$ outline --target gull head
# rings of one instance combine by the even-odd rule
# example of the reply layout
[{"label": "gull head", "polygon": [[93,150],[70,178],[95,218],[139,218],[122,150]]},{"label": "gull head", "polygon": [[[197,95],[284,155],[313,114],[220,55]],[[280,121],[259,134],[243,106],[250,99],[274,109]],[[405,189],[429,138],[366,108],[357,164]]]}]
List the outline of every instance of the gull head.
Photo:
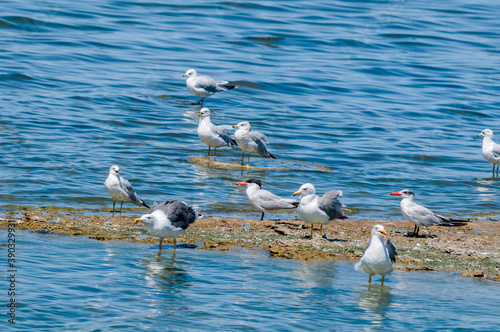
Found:
[{"label": "gull head", "polygon": [[315,189],[314,185],[310,183],[306,183],[301,186],[299,190],[294,193],[293,192],[293,196],[300,195],[305,196],[310,195],[314,195],[315,193]]},{"label": "gull head", "polygon": [[119,173],[119,166],[115,165],[112,165],[109,170],[109,174],[113,174],[118,175]]},{"label": "gull head", "polygon": [[233,125],[233,128],[237,128],[239,129],[246,130],[250,131],[251,127],[250,123],[248,121],[244,121],[237,124],[238,125]]},{"label": "gull head", "polygon": [[256,179],[250,179],[244,182],[240,182],[235,185],[247,186],[253,184],[258,185],[259,188],[261,188],[261,181]]},{"label": "gull head", "polygon": [[483,137],[488,137],[492,138],[493,136],[493,131],[490,129],[485,129],[475,137],[485,136]]},{"label": "gull head", "polygon": [[381,236],[384,238],[386,238],[387,232],[383,226],[379,224],[373,227],[371,233],[372,236]]},{"label": "gull head", "polygon": [[197,75],[197,74],[196,70],[192,69],[188,69],[190,70],[187,70],[185,74],[184,73],[183,77],[188,77],[188,78],[192,77],[196,77]]},{"label": "gull head", "polygon": [[133,221],[136,223],[141,223],[141,222],[145,224],[152,224],[154,221],[154,216],[151,214],[146,214],[142,216],[139,218],[137,218]]},{"label": "gull head", "polygon": [[199,111],[198,112],[198,117],[204,118],[205,117],[210,116],[210,110],[207,108],[203,108]]},{"label": "gull head", "polygon": [[412,191],[407,189],[405,189],[398,192],[393,192],[388,195],[399,196],[404,199],[405,198],[409,198],[412,200],[414,199],[415,195],[416,194]]}]

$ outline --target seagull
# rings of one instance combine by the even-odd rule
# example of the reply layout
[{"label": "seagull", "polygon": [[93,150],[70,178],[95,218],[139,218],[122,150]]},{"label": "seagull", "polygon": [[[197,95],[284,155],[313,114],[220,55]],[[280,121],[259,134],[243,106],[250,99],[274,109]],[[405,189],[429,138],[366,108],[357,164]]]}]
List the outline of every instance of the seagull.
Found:
[{"label": "seagull", "polygon": [[311,223],[311,240],[313,236],[313,230],[314,224],[321,224],[320,229],[320,236],[322,235],[323,225],[327,224],[332,220],[347,219],[342,210],[340,209],[345,206],[338,200],[342,197],[342,191],[338,190],[327,191],[322,197],[315,195],[315,187],[310,183],[306,183],[301,186],[299,190],[294,193],[292,196],[301,195],[300,202],[297,210],[301,219],[306,223]]},{"label": "seagull", "polygon": [[167,237],[174,238],[174,251],[177,243],[177,236],[183,233],[188,227],[192,223],[196,220],[197,215],[193,208],[189,206],[185,203],[177,200],[168,200],[160,204],[155,203],[149,214],[144,215],[140,218],[135,219],[135,223],[139,223],[141,222],[145,225],[148,232],[155,236],[159,237],[159,247],[160,251],[163,239]]},{"label": "seagull", "polygon": [[299,204],[296,200],[292,199],[285,199],[278,196],[266,190],[261,190],[261,181],[254,179],[249,179],[248,181],[236,183],[238,184],[236,185],[247,186],[246,192],[249,202],[254,206],[262,211],[262,215],[260,220],[263,220],[264,214],[266,212],[275,212],[279,210],[288,209],[293,209],[297,208]]},{"label": "seagull", "polygon": [[198,76],[196,70],[192,69],[188,69],[182,77],[187,77],[186,84],[187,88],[191,94],[203,98],[196,104],[202,104],[205,97],[210,96],[217,92],[223,91],[239,87],[235,85],[228,85],[229,82],[225,81],[216,81],[212,78],[208,76]]},{"label": "seagull", "polygon": [[404,218],[415,225],[413,233],[407,235],[413,237],[417,237],[420,226],[464,226],[468,221],[453,219],[433,213],[432,211],[423,206],[419,205],[414,202],[415,193],[410,190],[406,189],[398,192],[391,193],[388,195],[399,196],[402,198],[401,203],[401,212]]},{"label": "seagull", "polygon": [[390,240],[384,241],[387,233],[383,225],[375,225],[372,229],[371,234],[372,236],[364,250],[363,256],[359,262],[355,264],[355,268],[357,271],[361,270],[369,274],[369,284],[371,284],[372,275],[378,274],[382,275],[381,284],[382,286],[384,282],[384,277],[392,271],[392,263],[396,261],[396,256],[397,254],[396,247]]},{"label": "seagull", "polygon": [[493,140],[493,131],[490,129],[485,129],[475,137],[483,136],[484,137],[482,145],[482,153],[485,159],[489,162],[493,164],[493,175],[495,175],[495,164],[496,166],[496,175],[498,176],[499,169],[500,165],[500,144],[495,143]]},{"label": "seagull", "polygon": [[150,208],[135,192],[130,182],[119,175],[119,167],[116,165],[112,165],[109,170],[109,174],[104,184],[109,194],[113,199],[113,210],[112,212],[114,217],[115,211],[115,201],[121,202],[120,214],[121,216],[122,207],[124,202],[130,202],[138,206],[142,206]]},{"label": "seagull", "polygon": [[276,159],[272,154],[268,151],[266,143],[267,137],[263,134],[259,132],[255,131],[251,131],[251,124],[247,121],[243,121],[232,127],[238,129],[234,134],[235,139],[237,144],[243,152],[242,157],[242,161],[241,165],[245,164],[244,163],[244,156],[245,152],[249,153],[247,167],[249,167],[250,156],[252,153],[261,155],[262,157]]},{"label": "seagull", "polygon": [[208,152],[208,156],[210,156],[211,147],[214,147],[214,158],[216,155],[216,147],[233,146],[237,146],[236,142],[230,135],[226,133],[224,126],[218,126],[213,124],[210,120],[210,110],[207,108],[203,108],[197,113],[200,119],[197,131],[199,137],[201,141],[208,145],[209,149]]}]

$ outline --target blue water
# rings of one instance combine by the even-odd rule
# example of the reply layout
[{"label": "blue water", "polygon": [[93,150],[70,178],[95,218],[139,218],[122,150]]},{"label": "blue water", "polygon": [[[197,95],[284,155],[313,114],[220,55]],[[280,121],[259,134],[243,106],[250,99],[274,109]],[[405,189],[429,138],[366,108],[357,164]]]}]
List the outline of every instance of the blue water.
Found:
[{"label": "blue water", "polygon": [[[371,331],[380,330],[401,331],[405,330],[420,331],[442,330],[457,331],[498,331],[499,318],[494,312],[500,300],[500,283],[475,280],[442,273],[395,271],[387,277],[384,287],[379,287],[380,279],[375,278],[372,287],[367,286],[367,276],[354,270],[353,263],[340,263],[333,261],[302,262],[269,258],[263,252],[240,251],[220,252],[180,248],[174,255],[170,245],[159,257],[157,249],[143,244],[95,241],[85,238],[17,231],[17,243],[17,325],[24,331],[114,331],[322,331]],[[0,326],[9,326],[3,317]]]},{"label": "blue water", "polygon": [[[305,182],[314,182],[319,193],[333,189],[344,190],[344,202],[358,218],[400,218],[399,201],[387,193],[407,188],[415,190],[418,201],[441,213],[499,212],[497,201],[499,182],[491,177],[491,166],[481,155],[481,139],[475,136],[486,127],[500,134],[500,74],[498,67],[500,52],[500,8],[496,1],[363,1],[223,2],[205,1],[175,2],[111,1],[89,2],[50,1],[7,1],[0,3],[0,16],[2,70],[0,77],[1,109],[0,113],[1,187],[0,206],[35,205],[99,209],[112,205],[103,184],[111,164],[117,164],[146,203],[172,198],[182,199],[213,215],[224,215],[250,207],[243,190],[233,184],[249,177],[262,179],[265,188],[288,198]],[[240,88],[206,98],[205,106],[211,108],[215,124],[234,124],[248,119],[255,129],[268,135],[270,151],[282,160],[252,159],[254,165],[298,167],[292,161],[306,161],[334,168],[337,172],[233,171],[210,169],[189,163],[187,157],[206,155],[206,146],[196,137],[198,98],[189,94],[182,76],[188,68],[239,84]],[[239,162],[242,155],[237,150],[219,149],[222,161]]]},{"label": "blue water", "polygon": [[[391,1],[183,1],[171,2],[116,1],[2,1],[0,5],[0,209],[4,211],[24,206],[52,206],[91,209],[100,214],[112,204],[103,185],[110,166],[115,163],[147,203],[173,198],[197,205],[207,215],[257,218],[244,193],[235,183],[250,178],[262,179],[264,187],[287,198],[305,182],[315,183],[318,192],[341,188],[351,218],[400,219],[399,200],[387,194],[406,188],[415,190],[419,202],[440,213],[498,213],[499,180],[491,177],[491,165],[482,158],[479,132],[488,127],[500,135],[500,8],[495,0]],[[446,274],[393,272],[384,288],[367,287],[366,275],[354,271],[351,263],[287,261],[267,258],[265,253],[244,251],[224,253],[182,249],[173,257],[168,249],[160,258],[144,244],[102,243],[86,239],[21,232],[19,250],[19,321],[29,330],[159,330],[459,330],[498,331],[499,320],[491,315],[499,302],[499,286]],[[230,171],[206,168],[189,162],[189,157],[206,155],[207,148],[196,135],[198,99],[188,93],[182,76],[188,68],[241,86],[205,99],[215,124],[235,124],[244,120],[268,136],[269,149],[279,160],[252,158],[252,165],[298,167],[299,160],[331,167],[335,172],[303,171]],[[219,148],[221,161],[240,162],[239,151]]]}]

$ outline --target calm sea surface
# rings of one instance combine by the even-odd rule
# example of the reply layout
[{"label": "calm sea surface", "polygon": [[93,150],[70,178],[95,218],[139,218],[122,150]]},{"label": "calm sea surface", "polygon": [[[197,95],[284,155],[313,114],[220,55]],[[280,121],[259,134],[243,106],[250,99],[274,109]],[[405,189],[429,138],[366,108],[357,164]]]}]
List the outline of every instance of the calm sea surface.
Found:
[{"label": "calm sea surface", "polygon": [[[173,255],[171,246],[159,256],[157,246],[127,243],[103,242],[83,238],[18,231],[17,236],[17,319],[22,331],[240,331],[373,331],[381,330],[400,331],[499,331],[499,319],[495,311],[500,301],[500,283],[484,282],[442,273],[395,271],[387,277],[384,287],[379,286],[380,278],[374,278],[375,285],[367,286],[367,275],[355,271],[352,263],[340,263],[332,261],[303,262],[269,258],[262,252],[232,251],[225,253],[181,248]],[[4,316],[0,321],[0,327],[8,325]]]},{"label": "calm sea surface", "polygon": [[[244,193],[235,183],[250,178],[262,179],[264,187],[287,198],[305,182],[315,183],[318,193],[341,188],[351,218],[401,219],[398,200],[387,193],[407,188],[416,191],[418,201],[439,213],[498,213],[499,180],[491,176],[491,165],[482,158],[479,132],[489,127],[500,136],[500,7],[496,0],[390,1],[66,1],[2,1],[0,5],[0,209],[4,211],[23,206],[51,206],[89,209],[101,214],[113,204],[103,185],[110,166],[116,164],[146,202],[182,199],[209,215],[257,218]],[[249,252],[218,253],[184,249],[157,257],[155,251],[138,244],[108,243],[20,232],[19,239],[19,320],[33,331],[35,326],[62,331],[84,326],[85,330],[231,330],[399,330],[454,329],[491,331],[499,327],[498,319],[488,316],[499,303],[499,286],[443,274],[394,272],[386,288],[367,288],[365,275],[354,272],[351,264],[328,262],[309,263],[267,259],[264,254]],[[268,136],[269,148],[278,160],[252,158],[252,165],[296,168],[300,171],[232,171],[206,168],[189,162],[189,157],[206,155],[207,147],[196,137],[198,98],[189,94],[182,75],[191,67],[200,73],[238,84],[240,88],[205,98],[214,123],[230,125],[246,120]],[[219,149],[220,161],[240,162],[239,150]],[[334,172],[314,171],[298,163],[304,161],[334,168]]]},{"label": "calm sea surface", "polygon": [[[415,190],[418,201],[441,213],[500,212],[498,203],[499,182],[491,177],[491,165],[482,158],[479,132],[488,127],[500,135],[500,7],[496,1],[266,1],[244,2],[183,1],[157,2],[131,1],[47,1],[2,1],[0,22],[1,94],[0,130],[1,206],[32,205],[95,208],[109,207],[112,203],[103,185],[110,165],[117,164],[146,203],[175,197],[197,205],[215,216],[250,207],[243,190],[233,183],[250,177],[262,179],[265,187],[282,196],[289,196],[307,181],[315,184],[319,193],[336,188],[344,191],[344,202],[358,218],[400,218],[399,200],[387,194],[406,188]],[[205,99],[215,124],[234,124],[246,120],[267,135],[271,152],[282,160],[253,159],[253,165],[299,167],[294,161],[306,161],[334,168],[336,172],[227,171],[202,167],[188,162],[188,157],[206,155],[207,149],[196,134],[198,105],[191,105],[200,99],[188,93],[182,76],[188,68],[238,84],[242,87]],[[222,161],[239,162],[242,154],[237,150],[219,149]]]}]

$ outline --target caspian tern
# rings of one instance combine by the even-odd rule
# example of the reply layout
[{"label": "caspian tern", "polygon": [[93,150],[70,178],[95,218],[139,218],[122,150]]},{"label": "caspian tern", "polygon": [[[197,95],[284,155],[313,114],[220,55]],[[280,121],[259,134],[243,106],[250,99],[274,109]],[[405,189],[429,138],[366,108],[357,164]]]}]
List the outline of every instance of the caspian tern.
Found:
[{"label": "caspian tern", "polygon": [[413,233],[409,236],[417,237],[419,232],[420,226],[464,226],[468,221],[453,219],[433,213],[432,211],[422,206],[415,203],[414,200],[415,195],[413,191],[405,189],[398,192],[389,193],[390,195],[402,197],[401,204],[401,211],[404,218],[415,225]]},{"label": "caspian tern", "polygon": [[299,204],[296,200],[292,199],[288,199],[282,198],[266,190],[261,189],[261,181],[254,179],[249,179],[248,181],[236,183],[238,184],[236,185],[247,186],[246,193],[247,197],[251,204],[262,211],[261,221],[263,218],[265,212],[275,212],[279,210],[288,209],[295,209]]}]

